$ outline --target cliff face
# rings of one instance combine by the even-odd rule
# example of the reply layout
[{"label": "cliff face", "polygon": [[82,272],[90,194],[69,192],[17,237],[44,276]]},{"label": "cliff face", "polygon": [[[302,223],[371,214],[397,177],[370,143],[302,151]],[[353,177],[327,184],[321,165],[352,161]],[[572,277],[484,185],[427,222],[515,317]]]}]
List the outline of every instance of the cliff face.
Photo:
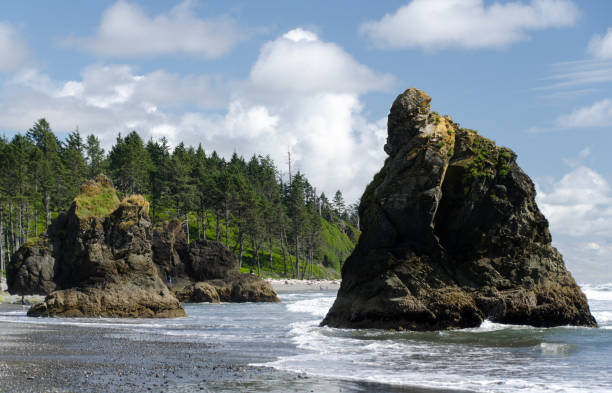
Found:
[{"label": "cliff face", "polygon": [[388,137],[385,149],[389,156],[362,196],[359,210],[362,233],[356,248],[343,267],[341,288],[334,304],[322,324],[338,327],[402,328],[420,330],[459,328],[478,326],[485,318],[496,322],[540,326],[573,325],[596,326],[584,295],[566,269],[561,254],[552,246],[547,222],[535,203],[535,189],[532,182],[516,163],[516,156],[511,150],[499,147],[473,130],[461,128],[449,118],[430,111],[430,98],[420,90],[409,89],[394,100],[388,119]]},{"label": "cliff face", "polygon": [[37,243],[23,246],[13,257],[7,269],[10,292],[24,294],[49,294],[44,302],[34,306],[27,313],[32,316],[102,316],[117,317],[172,317],[185,316],[185,312],[178,301],[158,276],[151,248],[152,227],[148,212],[148,203],[140,196],[132,196],[119,202],[109,180],[102,175],[95,180],[84,184],[79,195],[68,212],[57,218]]}]

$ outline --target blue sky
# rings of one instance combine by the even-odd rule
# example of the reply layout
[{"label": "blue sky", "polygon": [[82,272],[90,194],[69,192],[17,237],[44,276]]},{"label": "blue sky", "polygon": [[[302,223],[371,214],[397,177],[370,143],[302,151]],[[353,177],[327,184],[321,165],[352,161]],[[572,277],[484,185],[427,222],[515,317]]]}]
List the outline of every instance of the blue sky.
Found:
[{"label": "blue sky", "polygon": [[538,203],[550,221],[553,240],[579,281],[612,281],[611,257],[612,251],[612,162],[610,155],[612,120],[612,1],[526,0],[497,1],[469,0],[310,1],[306,2],[268,1],[130,1],[80,2],[0,2],[0,132],[8,137],[27,130],[38,118],[45,117],[60,137],[78,127],[82,134],[96,133],[108,148],[118,134],[135,129],[145,138],[166,136],[173,144],[181,140],[227,156],[235,151],[246,156],[256,153],[270,154],[282,170],[288,148],[296,164],[320,190],[330,194],[340,187],[348,200],[356,200],[385,158],[382,148],[386,135],[386,116],[393,99],[407,87],[423,88],[433,99],[432,108],[518,152],[520,166],[535,180],[539,192]]}]

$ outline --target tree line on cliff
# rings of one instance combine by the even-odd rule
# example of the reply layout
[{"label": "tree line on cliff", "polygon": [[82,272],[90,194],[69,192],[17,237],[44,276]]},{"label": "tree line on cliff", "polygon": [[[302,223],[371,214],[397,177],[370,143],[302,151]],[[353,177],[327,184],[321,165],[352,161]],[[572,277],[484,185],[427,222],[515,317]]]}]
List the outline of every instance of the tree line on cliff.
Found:
[{"label": "tree line on cliff", "polygon": [[339,189],[331,200],[323,193],[319,194],[303,173],[292,174],[290,167],[284,180],[270,156],[255,155],[247,160],[235,153],[228,161],[214,151],[207,155],[202,146],[194,147],[180,143],[172,149],[165,138],[144,142],[135,130],[125,136],[119,135],[107,154],[101,146],[99,139],[93,134],[83,138],[77,128],[62,141],[58,139],[45,119],[40,119],[24,134],[16,134],[10,139],[0,137],[0,229],[0,264],[4,267],[10,256],[24,243],[39,236],[50,223],[52,217],[68,209],[84,181],[100,173],[109,175],[120,193],[127,195],[135,193],[146,195],[151,204],[151,215],[154,222],[175,217],[183,223],[188,239],[211,238],[223,243],[235,252],[243,269],[266,270],[285,277],[305,278],[324,275],[323,271],[338,270],[342,261],[350,252],[358,236],[356,204],[346,206]]}]

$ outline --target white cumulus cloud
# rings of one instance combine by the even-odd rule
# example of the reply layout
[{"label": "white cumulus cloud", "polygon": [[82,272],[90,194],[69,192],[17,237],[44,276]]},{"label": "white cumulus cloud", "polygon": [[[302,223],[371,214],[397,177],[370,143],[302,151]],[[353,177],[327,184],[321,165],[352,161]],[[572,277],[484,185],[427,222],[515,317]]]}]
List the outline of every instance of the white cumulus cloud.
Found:
[{"label": "white cumulus cloud", "polygon": [[600,127],[612,126],[612,100],[607,98],[596,102],[589,106],[579,108],[574,110],[568,114],[559,116],[556,121],[557,126],[560,128],[577,128]]},{"label": "white cumulus cloud", "polygon": [[381,20],[365,22],[361,27],[361,32],[368,36],[375,46],[382,49],[423,48],[427,50],[434,50],[454,47],[472,49],[504,47],[515,42],[527,39],[529,31],[574,25],[579,15],[577,7],[569,0],[533,0],[529,3],[515,2],[494,3],[486,7],[483,0],[413,0],[391,14],[386,14]]},{"label": "white cumulus cloud", "polygon": [[553,238],[553,245],[557,246],[564,255],[568,267],[575,275],[578,281],[587,282],[612,281],[612,274],[610,268],[612,261],[611,253],[602,251],[611,249],[612,243],[609,235],[612,231],[612,188],[607,180],[593,169],[583,166],[571,170],[558,181],[553,181],[544,187],[538,183],[537,203],[549,221],[551,233]]},{"label": "white cumulus cloud", "polygon": [[362,64],[339,46],[322,39],[313,32],[303,29],[294,29],[263,45],[246,79],[238,81],[227,81],[211,75],[180,75],[161,70],[141,74],[133,66],[117,64],[93,64],[81,70],[81,77],[73,80],[59,81],[32,69],[17,74],[0,90],[0,129],[25,131],[39,118],[46,117],[55,131],[73,131],[77,125],[83,134],[95,133],[107,147],[113,144],[118,131],[124,134],[134,129],[145,139],[166,136],[172,145],[184,140],[186,144],[196,145],[200,143],[210,153],[213,149],[228,159],[234,151],[247,157],[253,154],[271,155],[281,171],[286,172],[287,150],[291,151],[294,169],[303,171],[318,189],[332,195],[339,188],[345,193],[345,200],[354,201],[360,197],[367,183],[382,165],[385,155],[383,148],[386,136],[386,118],[369,120],[364,115],[363,93],[390,89],[394,81],[393,76],[379,73]]},{"label": "white cumulus cloud", "polygon": [[124,0],[120,0],[105,11],[95,35],[87,38],[71,37],[64,40],[65,44],[77,47],[98,56],[115,58],[120,57],[145,57],[181,53],[199,56],[203,58],[217,58],[226,54],[240,42],[246,39],[246,35],[232,18],[223,15],[207,19],[199,18],[194,12],[190,1],[184,1],[167,12],[154,16],[149,16],[137,5]]},{"label": "white cumulus cloud", "polygon": [[372,90],[386,89],[392,84],[393,78],[389,75],[379,75],[366,66],[361,64],[336,44],[320,40],[314,33],[299,28],[290,31],[279,38],[263,45],[259,57],[250,72],[250,82],[253,88],[273,93],[284,92],[300,94],[314,92],[359,93]]},{"label": "white cumulus cloud", "polygon": [[25,132],[38,118],[45,117],[56,131],[72,131],[78,126],[82,133],[95,133],[107,146],[113,143],[117,132],[124,133],[136,128],[145,138],[163,136],[163,130],[168,131],[168,138],[174,141],[180,140],[177,124],[177,116],[182,115],[184,103],[205,111],[223,109],[227,101],[227,93],[214,76],[202,75],[178,75],[161,70],[139,75],[132,66],[94,64],[83,69],[79,80],[58,81],[34,69],[27,69],[18,73],[5,83],[0,93],[0,129]]},{"label": "white cumulus cloud", "polygon": [[[319,189],[329,193],[341,188],[348,200],[356,200],[384,160],[383,146],[386,133],[386,121],[368,122],[362,114],[363,106],[361,95],[370,91],[389,90],[394,80],[392,76],[378,73],[360,63],[338,45],[320,39],[314,32],[297,28],[263,45],[258,58],[251,69],[249,79],[233,92],[225,118],[220,122],[207,119],[194,122],[195,117],[190,117],[194,138],[206,137],[226,155],[235,150],[246,155],[256,153],[269,154],[283,171],[289,149],[296,168],[302,170]],[[203,129],[215,129],[220,131],[197,132]]]},{"label": "white cumulus cloud", "polygon": [[7,72],[14,71],[30,61],[31,56],[26,44],[19,36],[16,30],[10,23],[0,22],[0,72]]},{"label": "white cumulus cloud", "polygon": [[606,34],[602,36],[603,35],[596,34],[590,41],[588,45],[587,52],[591,55],[597,58],[604,59],[612,59],[612,28],[608,28]]}]

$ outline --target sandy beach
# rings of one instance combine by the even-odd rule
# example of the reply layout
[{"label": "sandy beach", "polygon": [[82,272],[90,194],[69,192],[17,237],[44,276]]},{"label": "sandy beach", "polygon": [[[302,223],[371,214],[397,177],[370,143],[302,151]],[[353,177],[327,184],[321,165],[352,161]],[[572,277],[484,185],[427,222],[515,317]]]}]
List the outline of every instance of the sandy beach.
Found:
[{"label": "sandy beach", "polygon": [[340,288],[341,280],[307,280],[285,279],[266,279],[272,286],[277,293],[288,293],[292,292],[296,293],[303,292],[308,292],[331,291],[336,292]]}]

